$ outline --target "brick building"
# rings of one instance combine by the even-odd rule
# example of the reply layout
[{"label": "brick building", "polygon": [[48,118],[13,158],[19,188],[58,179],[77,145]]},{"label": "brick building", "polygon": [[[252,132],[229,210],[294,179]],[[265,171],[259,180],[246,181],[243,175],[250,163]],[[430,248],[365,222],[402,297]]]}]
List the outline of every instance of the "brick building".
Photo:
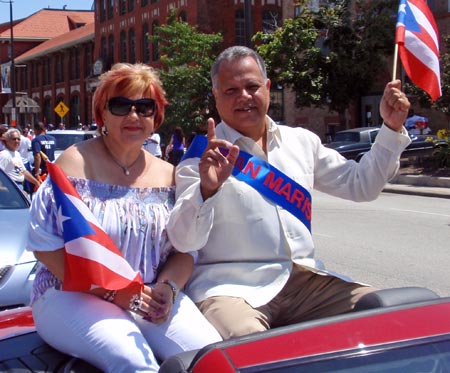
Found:
[{"label": "brick building", "polygon": [[[40,41],[34,45],[26,47],[15,53],[15,65],[21,67],[15,69],[15,83],[17,96],[24,94],[35,101],[42,110],[38,113],[20,113],[17,120],[20,125],[38,120],[56,124],[61,121],[60,114],[64,114],[63,121],[67,128],[74,127],[80,122],[85,124],[92,123],[91,102],[98,75],[110,68],[114,62],[142,62],[157,66],[159,57],[157,45],[150,45],[147,36],[153,33],[156,26],[164,24],[171,11],[175,8],[179,18],[197,27],[199,31],[207,33],[222,33],[224,37],[224,47],[236,44],[245,44],[246,39],[245,16],[245,5],[250,4],[252,25],[250,29],[253,33],[273,26],[275,22],[281,22],[281,0],[253,0],[249,2],[242,0],[220,0],[216,1],[198,0],[94,0],[95,12],[85,11],[91,17],[90,21],[80,22],[69,22],[71,29]],[[15,44],[20,43],[16,39],[16,28],[25,22],[30,22],[34,16],[40,15],[60,17],[66,20],[75,18],[76,11],[66,11],[73,15],[67,15],[64,11],[43,9],[24,20],[15,23],[13,31]],[[0,106],[4,108],[3,121],[9,122],[8,106],[1,97]],[[55,108],[60,107],[60,101],[68,108],[68,112],[58,112]],[[42,20],[43,28],[52,29],[52,21]],[[8,58],[2,58],[1,63],[6,63]],[[0,30],[6,25],[0,25]],[[34,35],[40,34],[35,30]]]}]

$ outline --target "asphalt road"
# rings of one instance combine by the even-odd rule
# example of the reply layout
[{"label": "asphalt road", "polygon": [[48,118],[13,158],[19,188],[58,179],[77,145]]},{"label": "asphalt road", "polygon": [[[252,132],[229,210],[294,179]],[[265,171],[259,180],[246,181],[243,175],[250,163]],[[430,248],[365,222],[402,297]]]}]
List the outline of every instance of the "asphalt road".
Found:
[{"label": "asphalt road", "polygon": [[384,193],[375,201],[364,203],[349,202],[314,191],[313,196],[313,222],[312,227],[316,248],[316,258],[322,259],[328,269],[347,275],[356,280],[381,288],[408,286],[425,286],[443,296],[450,296],[450,199],[398,194]]}]

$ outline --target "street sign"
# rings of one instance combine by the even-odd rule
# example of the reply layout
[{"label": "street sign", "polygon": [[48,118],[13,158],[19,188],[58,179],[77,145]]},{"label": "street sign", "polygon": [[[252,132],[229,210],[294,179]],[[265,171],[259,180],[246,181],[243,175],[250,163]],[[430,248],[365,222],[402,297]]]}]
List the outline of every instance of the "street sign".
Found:
[{"label": "street sign", "polygon": [[54,110],[58,116],[59,115],[62,119],[69,111],[69,108],[65,105],[63,101],[62,101],[58,103],[54,109]]}]

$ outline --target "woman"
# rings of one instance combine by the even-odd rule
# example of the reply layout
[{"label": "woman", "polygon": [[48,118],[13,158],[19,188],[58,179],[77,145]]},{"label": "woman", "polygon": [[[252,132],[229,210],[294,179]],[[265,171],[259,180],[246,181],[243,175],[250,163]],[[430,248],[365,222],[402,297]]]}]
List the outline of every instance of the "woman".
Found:
[{"label": "woman", "polygon": [[5,144],[6,148],[2,151],[0,151],[0,166],[17,185],[23,190],[23,185],[25,180],[33,184],[38,188],[40,184],[40,181],[36,179],[26,167],[24,164],[22,157],[19,151],[21,143],[21,135],[18,129],[13,128],[8,130],[4,134]]},{"label": "woman", "polygon": [[183,131],[181,127],[176,127],[173,134],[170,139],[170,141],[167,147],[167,153],[168,161],[175,166],[180,162],[184,154],[185,148],[185,139]]},{"label": "woman", "polygon": [[146,285],[140,294],[132,286],[115,292],[100,288],[85,292],[60,291],[64,273],[64,243],[57,225],[54,198],[50,182],[46,179],[32,201],[29,237],[29,248],[43,265],[36,276],[31,302],[37,330],[44,340],[61,351],[82,358],[106,372],[156,372],[159,368],[156,358],[162,359],[185,350],[197,349],[221,339],[214,328],[205,320],[192,301],[182,293],[177,294],[177,288],[182,288],[191,274],[194,261],[192,256],[175,252],[167,238],[165,226],[174,202],[174,169],[172,165],[157,158],[142,149],[142,144],[161,124],[164,118],[164,106],[166,102],[161,84],[154,70],[144,64],[118,64],[102,75],[93,99],[94,115],[102,136],[76,144],[69,148],[58,158],[57,162],[101,225],[115,243],[134,270],[139,271]]}]

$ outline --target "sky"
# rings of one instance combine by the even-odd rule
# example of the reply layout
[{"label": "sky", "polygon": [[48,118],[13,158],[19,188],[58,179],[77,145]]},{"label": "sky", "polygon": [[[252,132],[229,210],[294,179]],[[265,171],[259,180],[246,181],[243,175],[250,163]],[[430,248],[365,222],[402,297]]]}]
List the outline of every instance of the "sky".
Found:
[{"label": "sky", "polygon": [[[13,20],[22,19],[44,8],[62,9],[66,5],[66,9],[77,10],[90,10],[94,1],[92,0],[43,0],[45,1],[37,0],[12,0],[13,14]],[[0,23],[10,22],[10,9],[9,0],[0,0]]]}]

